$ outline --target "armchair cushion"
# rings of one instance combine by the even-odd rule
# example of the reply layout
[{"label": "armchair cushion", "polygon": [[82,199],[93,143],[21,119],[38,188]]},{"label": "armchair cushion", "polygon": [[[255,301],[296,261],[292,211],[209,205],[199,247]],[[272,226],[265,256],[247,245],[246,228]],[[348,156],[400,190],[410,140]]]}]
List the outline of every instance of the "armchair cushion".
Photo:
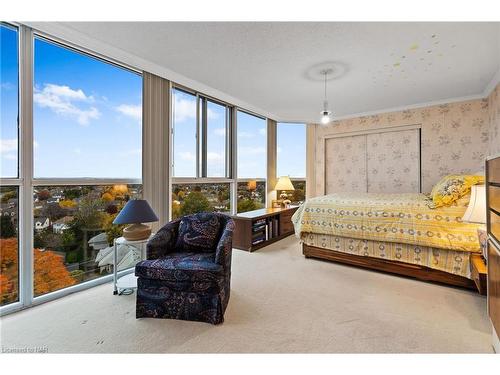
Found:
[{"label": "armchair cushion", "polygon": [[220,221],[218,216],[211,213],[197,213],[199,214],[190,215],[183,217],[180,222],[178,231],[178,235],[175,247],[177,252],[187,252],[185,251],[195,252],[214,253],[218,243],[221,226]]},{"label": "armchair cushion", "polygon": [[203,253],[184,252],[182,253],[171,253],[166,257],[153,260],[145,260],[140,262],[136,265],[135,272],[136,276],[141,278],[172,281],[180,281],[203,282],[215,281],[223,275],[223,267],[215,263],[213,254]]}]

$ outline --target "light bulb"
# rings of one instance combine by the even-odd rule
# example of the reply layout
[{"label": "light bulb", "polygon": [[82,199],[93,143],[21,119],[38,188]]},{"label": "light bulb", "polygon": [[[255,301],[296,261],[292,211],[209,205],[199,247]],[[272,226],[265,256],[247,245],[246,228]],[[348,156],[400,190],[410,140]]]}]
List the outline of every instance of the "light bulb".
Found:
[{"label": "light bulb", "polygon": [[330,116],[330,112],[328,111],[322,111],[321,114],[322,114],[321,119],[321,124],[325,125],[329,123],[330,123],[331,119]]}]

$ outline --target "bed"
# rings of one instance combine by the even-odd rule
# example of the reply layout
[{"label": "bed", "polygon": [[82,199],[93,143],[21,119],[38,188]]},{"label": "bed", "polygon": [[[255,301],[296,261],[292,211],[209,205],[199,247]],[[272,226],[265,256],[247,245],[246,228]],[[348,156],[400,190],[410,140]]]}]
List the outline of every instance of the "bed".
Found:
[{"label": "bed", "polygon": [[463,287],[474,288],[474,283],[471,279],[471,257],[478,256],[481,252],[476,230],[481,224],[464,223],[461,219],[467,208],[467,197],[449,206],[430,209],[427,195],[415,193],[397,194],[345,193],[338,193],[309,199],[296,211],[292,218],[296,235],[301,239],[304,256],[325,259],[417,278],[423,280],[434,281]]}]

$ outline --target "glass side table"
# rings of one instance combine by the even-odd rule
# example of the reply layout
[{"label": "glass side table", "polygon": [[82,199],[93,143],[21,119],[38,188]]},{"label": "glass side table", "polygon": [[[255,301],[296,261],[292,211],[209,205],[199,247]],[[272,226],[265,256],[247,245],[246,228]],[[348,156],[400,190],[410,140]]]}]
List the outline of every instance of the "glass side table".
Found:
[{"label": "glass side table", "polygon": [[127,240],[123,237],[116,238],[113,242],[113,295],[127,295],[132,293],[137,287],[137,278],[133,271],[119,278],[118,277],[117,251],[119,245],[128,245],[131,247],[135,248],[138,253],[137,255],[133,248],[127,253],[124,256],[121,261],[125,259],[129,260],[134,265],[141,260],[145,259],[146,245],[153,236],[153,234],[148,238],[143,240],[131,241]]}]

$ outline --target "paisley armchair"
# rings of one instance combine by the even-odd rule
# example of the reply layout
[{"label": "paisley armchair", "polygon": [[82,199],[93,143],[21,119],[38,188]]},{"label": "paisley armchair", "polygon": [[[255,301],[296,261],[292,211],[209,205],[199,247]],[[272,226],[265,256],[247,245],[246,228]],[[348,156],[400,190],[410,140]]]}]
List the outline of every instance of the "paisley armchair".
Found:
[{"label": "paisley armchair", "polygon": [[219,213],[200,213],[186,216],[168,223],[157,232],[147,245],[147,259],[138,263],[135,269],[135,274],[138,278],[136,309],[136,317],[166,318],[206,322],[214,324],[222,324],[230,293],[231,258],[234,223],[230,217]]}]

